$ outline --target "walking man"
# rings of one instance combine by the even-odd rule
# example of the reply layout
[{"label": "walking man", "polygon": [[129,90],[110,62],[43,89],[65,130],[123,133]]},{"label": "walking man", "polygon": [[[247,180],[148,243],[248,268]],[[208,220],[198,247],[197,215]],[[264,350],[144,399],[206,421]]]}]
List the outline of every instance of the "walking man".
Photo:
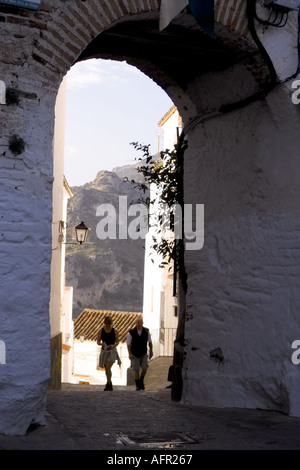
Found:
[{"label": "walking man", "polygon": [[[143,320],[141,316],[139,316],[136,321],[136,326],[130,330],[127,336],[127,346],[129,355],[135,375],[136,390],[145,390],[144,382],[144,378],[147,372],[148,364],[147,346],[149,343],[149,359],[151,359],[153,355],[152,341],[150,334],[149,329],[143,326]],[[140,368],[141,370],[141,376],[140,373]]]}]

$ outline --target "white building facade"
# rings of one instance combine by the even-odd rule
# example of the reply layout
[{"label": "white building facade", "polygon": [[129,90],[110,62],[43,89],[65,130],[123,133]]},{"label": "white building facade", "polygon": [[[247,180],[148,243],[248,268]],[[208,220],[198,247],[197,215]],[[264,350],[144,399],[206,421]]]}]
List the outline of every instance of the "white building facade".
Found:
[{"label": "white building facade", "polygon": [[51,343],[51,371],[50,388],[59,389],[62,381],[66,382],[70,380],[72,371],[72,361],[73,327],[72,316],[73,288],[65,285],[65,267],[66,231],[67,209],[68,199],[73,196],[64,174],[65,118],[66,79],[64,79],[60,87],[56,101],[55,112],[55,124],[53,144],[53,204],[52,227],[52,248],[51,271],[51,284],[49,308]]},{"label": "white building facade", "polygon": [[[153,242],[153,237],[158,238],[159,236],[157,232],[155,221],[158,209],[156,204],[150,203],[149,231],[146,236],[145,245],[144,279],[143,302],[143,311],[144,323],[150,330],[153,343],[153,351],[154,357],[163,356],[173,356],[174,350],[174,343],[178,321],[177,313],[178,309],[176,286],[177,284],[177,275],[174,271],[174,267],[171,262],[168,266],[160,267],[163,260],[161,256],[153,250],[152,246]],[[172,106],[158,124],[158,144],[159,156],[161,151],[169,150],[173,151],[175,145],[181,132],[182,126],[182,121],[176,106]],[[153,183],[150,188],[150,200],[155,201],[159,196],[159,189]],[[169,231],[165,236],[173,238],[173,234]]]}]

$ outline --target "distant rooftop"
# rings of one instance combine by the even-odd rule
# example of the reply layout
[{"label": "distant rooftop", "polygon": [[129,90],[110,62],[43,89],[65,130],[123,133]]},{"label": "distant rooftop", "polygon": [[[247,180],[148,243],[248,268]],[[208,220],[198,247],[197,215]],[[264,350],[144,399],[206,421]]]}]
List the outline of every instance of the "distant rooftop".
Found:
[{"label": "distant rooftop", "polygon": [[142,315],[142,313],[134,312],[118,311],[104,310],[84,309],[74,321],[74,338],[79,340],[82,335],[85,340],[97,341],[97,332],[104,326],[104,318],[107,316],[111,316],[113,321],[113,326],[119,333],[119,339],[120,343],[125,342],[129,330],[134,327],[138,316]]},{"label": "distant rooftop", "polygon": [[[177,111],[179,110],[177,108],[174,104],[161,119],[158,123],[158,126],[161,127],[165,124],[172,115]],[[182,119],[178,111],[178,126],[182,126]]]}]

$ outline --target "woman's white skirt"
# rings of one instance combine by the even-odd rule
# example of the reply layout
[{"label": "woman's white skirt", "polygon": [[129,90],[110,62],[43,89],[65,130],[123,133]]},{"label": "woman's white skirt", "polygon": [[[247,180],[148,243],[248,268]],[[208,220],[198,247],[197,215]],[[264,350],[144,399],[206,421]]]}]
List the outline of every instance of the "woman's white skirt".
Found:
[{"label": "woman's white skirt", "polygon": [[108,362],[113,363],[116,361],[117,361],[119,366],[121,366],[121,361],[118,352],[116,348],[113,349],[108,351],[104,351],[102,347],[99,358],[99,366],[103,369]]}]

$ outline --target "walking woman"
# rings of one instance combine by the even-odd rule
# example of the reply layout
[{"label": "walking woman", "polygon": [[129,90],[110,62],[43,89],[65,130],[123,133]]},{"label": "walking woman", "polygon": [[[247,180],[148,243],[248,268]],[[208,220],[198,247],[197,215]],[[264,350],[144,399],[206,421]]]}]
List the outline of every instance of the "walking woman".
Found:
[{"label": "walking woman", "polygon": [[113,391],[112,380],[112,373],[111,369],[114,362],[117,361],[120,367],[121,363],[117,350],[117,346],[119,343],[119,336],[118,331],[113,328],[113,322],[111,316],[106,316],[104,320],[104,325],[99,331],[97,337],[97,344],[102,346],[99,359],[99,365],[101,368],[105,368],[105,372],[107,381],[104,391]]}]

